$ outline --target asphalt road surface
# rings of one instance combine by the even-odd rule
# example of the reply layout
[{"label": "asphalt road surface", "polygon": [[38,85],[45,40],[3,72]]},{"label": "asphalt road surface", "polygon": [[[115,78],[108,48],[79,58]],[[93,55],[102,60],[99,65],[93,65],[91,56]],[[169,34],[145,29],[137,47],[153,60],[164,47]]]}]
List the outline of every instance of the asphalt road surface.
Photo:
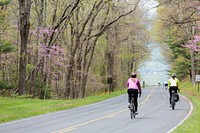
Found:
[{"label": "asphalt road surface", "polygon": [[139,98],[139,105],[138,114],[135,119],[130,119],[130,113],[127,107],[127,95],[124,95],[101,102],[85,106],[49,114],[39,116],[26,119],[23,119],[7,123],[0,124],[0,133],[132,133],[130,132],[139,133],[168,133],[172,131],[186,119],[190,115],[192,110],[192,106],[190,102],[184,97],[180,95],[180,101],[176,105],[175,110],[172,110],[169,106],[169,96],[168,92],[163,87],[154,86],[145,88],[144,87],[142,97]]}]

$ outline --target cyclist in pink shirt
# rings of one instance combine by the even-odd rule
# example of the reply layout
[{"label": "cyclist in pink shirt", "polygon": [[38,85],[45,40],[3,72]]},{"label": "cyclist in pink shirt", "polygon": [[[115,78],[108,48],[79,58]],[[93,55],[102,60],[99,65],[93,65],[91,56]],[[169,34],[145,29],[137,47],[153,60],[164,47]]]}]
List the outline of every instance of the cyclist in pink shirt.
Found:
[{"label": "cyclist in pink shirt", "polygon": [[141,89],[141,87],[139,79],[135,78],[137,77],[137,74],[133,72],[132,74],[131,72],[131,76],[128,80],[126,84],[128,96],[128,107],[130,107],[130,105],[131,95],[134,94],[134,103],[136,112],[135,112],[137,115],[138,111],[137,113],[138,103],[138,92],[140,97],[142,92]]}]

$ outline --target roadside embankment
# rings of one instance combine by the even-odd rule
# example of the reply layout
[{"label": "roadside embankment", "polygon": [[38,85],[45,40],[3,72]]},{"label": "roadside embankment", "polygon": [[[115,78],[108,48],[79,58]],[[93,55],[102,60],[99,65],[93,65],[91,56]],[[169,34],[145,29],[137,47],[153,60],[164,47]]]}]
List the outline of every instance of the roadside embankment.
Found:
[{"label": "roadside embankment", "polygon": [[8,122],[11,121],[19,119],[26,118],[43,114],[45,114],[62,110],[64,110],[80,106],[87,105],[93,103],[98,102],[114,97],[118,96],[125,93],[125,90],[121,90],[121,91],[114,92],[112,93],[108,93],[92,96],[87,97],[83,99],[67,100],[46,100],[22,98],[20,97],[14,98],[0,97],[0,123]]},{"label": "roadside embankment", "polygon": [[187,79],[182,82],[181,83],[179,89],[180,87],[180,93],[187,97],[192,103],[193,105],[193,111],[189,118],[172,133],[199,133],[200,131],[200,125],[199,127],[200,123],[200,90],[198,90],[198,85],[197,83],[194,87],[192,84],[188,79]]}]

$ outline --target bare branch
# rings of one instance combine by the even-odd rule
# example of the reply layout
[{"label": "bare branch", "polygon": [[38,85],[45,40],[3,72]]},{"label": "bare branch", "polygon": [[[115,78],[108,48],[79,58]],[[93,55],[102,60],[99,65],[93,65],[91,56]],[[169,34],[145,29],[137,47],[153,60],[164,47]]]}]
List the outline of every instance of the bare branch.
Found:
[{"label": "bare branch", "polygon": [[157,5],[151,8],[151,9],[158,8],[158,7],[172,2],[172,0],[167,1],[169,0],[166,1],[161,3],[160,3]]},{"label": "bare branch", "polygon": [[[78,5],[80,2],[80,0],[78,0],[74,3],[72,3],[68,6],[66,8],[63,13],[62,17],[60,19],[57,23],[52,29],[54,31],[57,29],[58,29],[58,27],[63,23],[64,19],[65,21],[70,19],[73,14],[74,10],[78,7]],[[53,40],[55,33],[55,32],[53,32],[50,38],[48,46],[52,45]],[[67,14],[66,15],[67,10],[70,10]],[[71,6],[71,10],[70,9]]]},{"label": "bare branch", "polygon": [[120,16],[106,25],[102,28],[100,32],[88,38],[89,41],[91,38],[101,36],[111,25],[115,23],[122,18],[130,14],[136,10],[140,1],[141,0],[138,0],[136,3],[135,7],[133,8],[135,9],[130,10],[128,13],[120,15]]}]

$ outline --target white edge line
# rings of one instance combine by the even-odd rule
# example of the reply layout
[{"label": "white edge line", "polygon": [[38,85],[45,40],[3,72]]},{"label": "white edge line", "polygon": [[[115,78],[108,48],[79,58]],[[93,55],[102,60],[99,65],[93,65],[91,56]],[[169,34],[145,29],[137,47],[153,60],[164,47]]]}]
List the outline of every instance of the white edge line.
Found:
[{"label": "white edge line", "polygon": [[171,133],[173,131],[179,126],[184,123],[182,122],[185,122],[186,118],[187,120],[192,113],[193,111],[193,105],[191,101],[190,100],[189,101],[187,97],[186,99],[186,97],[182,95],[184,99],[185,99],[189,102],[190,106],[190,110],[188,114],[183,120],[178,123],[178,125],[173,128],[166,133]]}]

